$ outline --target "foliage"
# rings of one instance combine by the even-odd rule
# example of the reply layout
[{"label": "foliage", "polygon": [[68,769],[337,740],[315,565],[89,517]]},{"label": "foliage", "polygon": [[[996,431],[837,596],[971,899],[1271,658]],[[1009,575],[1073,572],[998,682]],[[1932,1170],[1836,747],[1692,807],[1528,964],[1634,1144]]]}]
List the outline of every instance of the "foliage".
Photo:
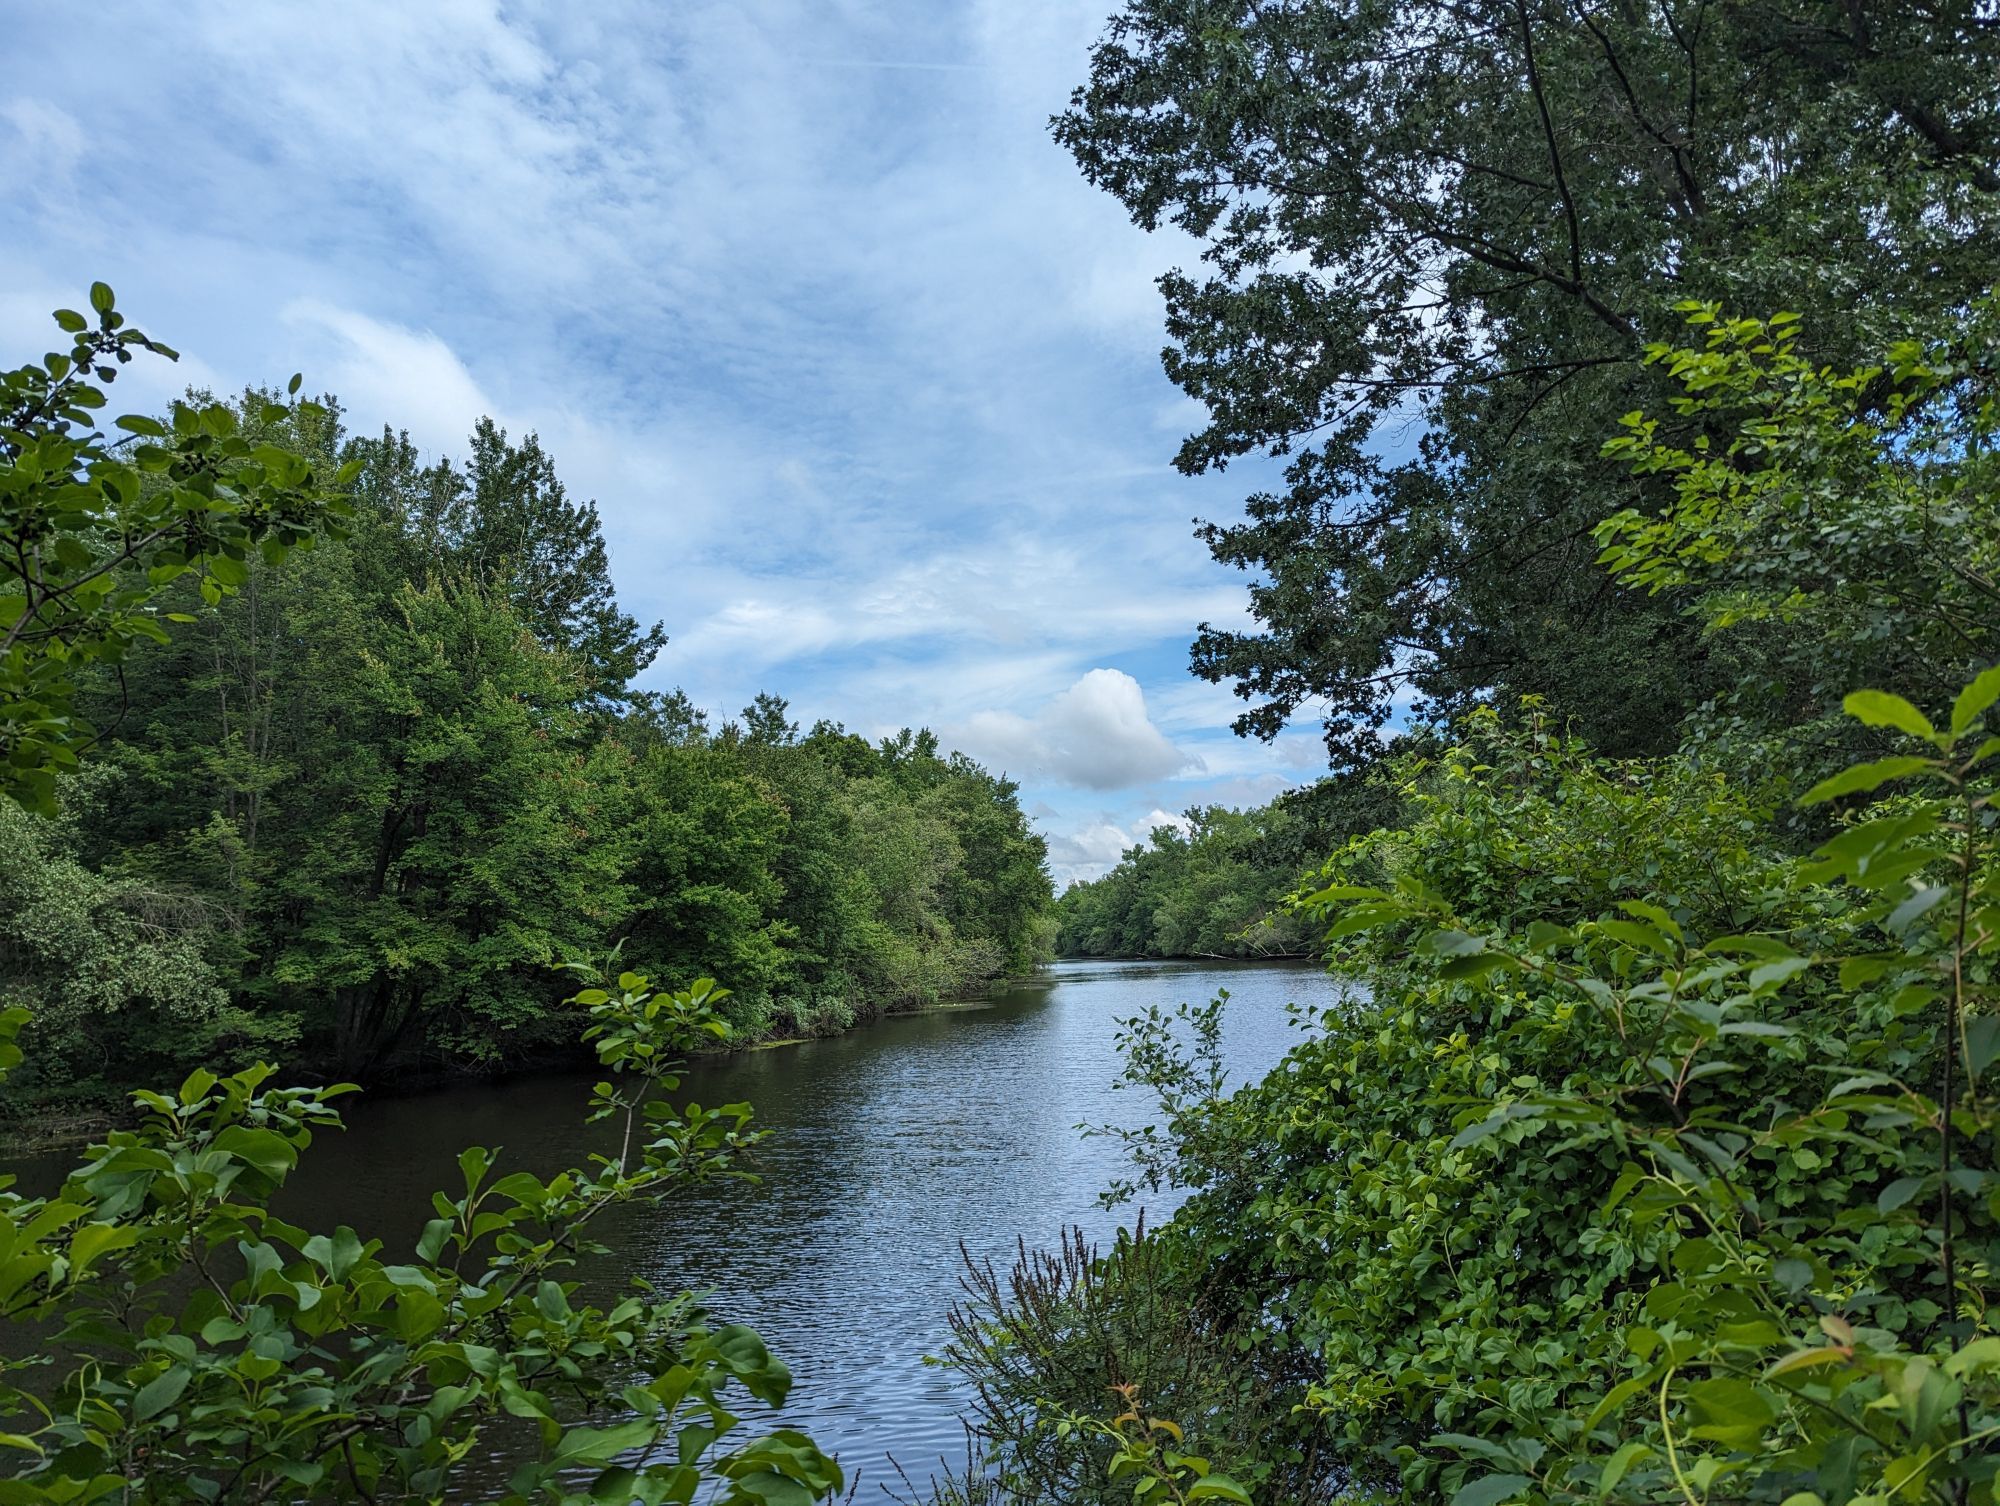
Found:
[{"label": "foliage", "polygon": [[[157,585],[157,615],[188,618],[179,631],[74,676],[77,711],[104,728],[97,753],[118,776],[119,799],[95,803],[64,841],[77,883],[128,896],[171,896],[183,954],[221,994],[210,1027],[190,1032],[111,999],[46,1014],[20,1102],[49,1091],[116,1104],[141,1071],[181,1072],[212,1050],[283,1049],[298,1067],[353,1078],[509,1069],[575,1053],[548,962],[614,951],[671,989],[714,974],[732,986],[726,1010],[743,1033],[826,1031],[1025,971],[1048,952],[1053,927],[1043,845],[1019,808],[1018,790],[913,732],[875,746],[827,723],[801,739],[780,697],[760,695],[740,725],[713,730],[685,699],[632,685],[663,641],[618,607],[595,504],[570,501],[535,435],[518,442],[482,421],[465,464],[423,462],[404,435],[348,439],[336,399],[291,404],[254,390],[229,405],[195,394],[188,402],[255,454],[295,456],[302,475],[344,477],[340,533],[307,552],[250,551],[229,594],[210,603],[195,571]],[[22,902],[0,913],[14,945],[16,984],[46,997],[63,981],[61,915]]]},{"label": "foliage", "polygon": [[1332,891],[1354,927],[1421,918],[1442,976],[1522,981],[1543,1007],[1494,1021],[1498,1048],[1512,1051],[1556,1019],[1618,1047],[1623,1066],[1563,1080],[1515,1076],[1455,1116],[1454,1150],[1581,1157],[1617,1174],[1586,1222],[1652,1257],[1638,1263],[1610,1346],[1543,1412],[1526,1409],[1429,1442],[1477,1463],[1472,1499],[1755,1498],[1991,1500],[1996,1472],[1987,1439],[2000,1432],[2000,1340],[1990,1332],[1991,1273],[2000,1230],[1990,1153],[1997,1121],[1984,1085],[1996,1055],[1993,952],[2000,947],[2000,863],[1994,862],[1993,759],[2000,749],[1985,720],[2000,695],[1998,668],[1964,688],[1941,730],[1899,696],[1859,691],[1846,704],[1858,721],[1907,733],[1923,750],[1836,774],[1807,796],[1820,801],[1920,781],[1831,839],[1799,875],[1851,906],[1858,948],[1824,952],[1768,932],[1703,937],[1665,907],[1640,899],[1580,928],[1542,924],[1510,937],[1463,927],[1449,903],[1420,889]]},{"label": "foliage", "polygon": [[[1683,714],[1736,685],[1736,669],[1663,601],[1611,586],[1594,566],[1589,530],[1622,504],[1650,513],[1660,493],[1598,450],[1606,415],[1663,406],[1667,373],[1642,361],[1648,342],[1671,338],[1687,298],[1804,315],[1800,356],[1846,369],[1890,339],[1930,339],[1990,287],[2000,196],[2000,36],[1974,0],[1932,6],[1787,0],[1624,7],[1522,0],[1467,5],[1429,0],[1130,0],[1116,13],[1055,133],[1086,174],[1149,229],[1168,223],[1199,240],[1201,263],[1164,277],[1168,375],[1208,411],[1177,457],[1190,474],[1265,455],[1283,474],[1202,534],[1217,559],[1247,571],[1254,627],[1205,626],[1193,667],[1249,700],[1238,729],[1269,737],[1296,714],[1322,713],[1336,758],[1368,765],[1411,693],[1451,717],[1489,691],[1544,694],[1607,754],[1661,753],[1675,746]],[[1691,445],[1705,425],[1691,414],[1671,442]]]},{"label": "foliage", "polygon": [[103,770],[87,769],[60,782],[61,815],[38,818],[9,801],[0,801],[0,849],[9,854],[0,874],[0,1006],[31,1013],[41,1094],[61,1094],[66,1072],[88,1079],[108,1072],[133,1073],[246,1043],[283,1045],[285,1033],[232,1004],[209,954],[223,919],[195,895],[91,871],[76,858],[81,826],[97,816],[108,796]]},{"label": "foliage", "polygon": [[840,1489],[840,1468],[794,1430],[741,1440],[729,1393],[781,1406],[791,1377],[747,1328],[710,1326],[686,1296],[661,1300],[644,1288],[604,1309],[583,1301],[569,1269],[594,1252],[586,1227],[611,1204],[662,1197],[701,1178],[734,1175],[748,1135],[746,1106],[677,1110],[660,1096],[674,1086],[675,1055],[719,1026],[712,984],[663,997],[632,974],[580,994],[608,1080],[595,1091],[596,1113],[621,1119],[621,1151],[542,1180],[522,1171],[496,1177],[499,1154],[476,1147],[462,1153],[463,1196],[441,1192],[412,1260],[398,1262],[350,1228],[315,1234],[275,1218],[268,1206],[318,1131],[339,1126],[332,1100],[348,1088],[271,1088],[264,1064],[223,1078],[199,1069],[173,1095],[141,1091],[142,1120],[91,1149],[56,1198],[0,1200],[0,1281],[9,1322],[48,1325],[52,1359],[8,1364],[31,1388],[1,1390],[10,1447],[22,1458],[6,1492],[14,1501],[438,1499],[464,1491],[479,1437],[505,1416],[524,1420],[531,1437],[503,1495],[508,1501],[692,1501],[808,1503]]},{"label": "foliage", "polygon": [[[605,1208],[740,1172],[749,1108],[672,1105],[679,1055],[702,1038],[727,1035],[711,980],[663,997],[631,972],[575,995],[606,1078],[592,1093],[593,1117],[619,1120],[619,1151],[543,1180],[525,1172],[494,1177],[499,1153],[472,1147],[459,1156],[465,1195],[439,1194],[411,1262],[395,1262],[349,1227],[316,1234],[273,1216],[270,1205],[318,1130],[340,1125],[332,1101],[351,1087],[267,1087],[275,1069],[261,1062],[226,1077],[197,1067],[175,1093],[137,1092],[138,1122],[92,1147],[55,1197],[28,1199],[0,1184],[0,1317],[35,1334],[39,1349],[0,1362],[0,1443],[13,1459],[0,1491],[11,1502],[439,1499],[466,1494],[477,1441],[503,1417],[519,1419],[533,1439],[506,1485],[505,1500],[691,1502],[697,1493],[736,1506],[808,1506],[842,1487],[840,1467],[796,1430],[740,1440],[732,1390],[779,1407],[791,1377],[747,1328],[710,1327],[687,1295],[660,1301],[646,1287],[604,1309],[584,1300],[571,1269],[594,1253],[587,1226]],[[534,716],[550,707],[522,691],[494,696],[478,665],[481,625],[507,609],[434,592],[404,613],[414,651],[400,676],[363,657],[377,704],[390,715],[420,713],[425,682],[461,685],[457,656],[475,660],[469,700]],[[121,897],[34,833],[19,904],[67,917],[85,958],[132,938],[100,936]],[[49,637],[19,639],[41,650],[68,642],[102,658],[127,639],[145,597],[44,585],[32,566],[22,574]],[[72,744],[12,745],[20,776],[9,791],[45,805]],[[37,521],[50,558],[74,569],[98,558],[66,546],[105,527],[87,506]],[[0,1077],[21,1064],[25,1008],[0,1009]],[[255,451],[258,474],[309,477],[301,457],[268,444]],[[137,947],[129,963],[145,976],[187,960]],[[429,763],[452,758],[450,724],[423,732]],[[247,474],[240,455],[223,446],[209,473]],[[120,486],[97,472],[107,499],[124,500]],[[477,872],[453,874],[454,888],[477,888]],[[237,499],[221,494],[215,513],[232,518]],[[149,542],[112,559],[143,562]]]},{"label": "foliage", "polygon": [[[952,1339],[942,1357],[973,1387],[971,1434],[979,1451],[974,1469],[991,1469],[1004,1498],[1018,1503],[1174,1499],[1220,1493],[1239,1500],[1246,1486],[1290,1499],[1314,1483],[1313,1461],[1302,1457],[1276,1468],[1271,1434],[1285,1423],[1283,1402],[1249,1384],[1232,1351],[1187,1305],[1172,1246],[1147,1231],[1142,1220],[1135,1232],[1122,1232],[1110,1250],[1099,1252],[1073,1230],[1055,1253],[1022,1251],[1007,1275],[969,1257],[963,1281],[968,1297],[951,1315]],[[1175,1462],[1182,1454],[1200,1462],[1184,1470]],[[1217,1481],[1198,1490],[1189,1476]]]},{"label": "foliage", "polygon": [[1329,788],[1358,782],[1329,780],[1320,788],[1289,792],[1265,806],[1241,811],[1215,806],[1189,809],[1183,826],[1161,825],[1100,879],[1073,883],[1058,900],[1058,951],[1065,955],[1136,957],[1300,957],[1318,951],[1309,927],[1299,923],[1286,906],[1304,871],[1345,834],[1358,804],[1351,791]]},{"label": "foliage", "polygon": [[[1603,560],[1623,582],[1681,605],[1736,667],[1737,684],[1698,728],[1705,745],[1750,744],[1736,756],[1747,765],[1769,756],[1787,728],[1792,749],[1814,740],[1823,747],[1801,771],[1807,781],[1881,741],[1838,716],[1840,698],[1855,687],[1890,683],[1942,698],[2000,653],[1994,625],[2000,598],[2000,536],[1993,527],[1994,443],[2000,412],[1994,384],[1996,304],[1989,297],[1954,324],[1946,341],[1895,340],[1865,366],[1837,371],[1803,353],[1797,316],[1733,319],[1714,306],[1686,305],[1689,322],[1707,335],[1700,348],[1656,344],[1646,354],[1678,387],[1670,428],[1645,414],[1630,414],[1605,453],[1671,485],[1671,500],[1659,512],[1620,511],[1597,525]],[[1704,431],[1690,443],[1672,435],[1693,424]]]},{"label": "foliage", "polygon": [[[92,317],[63,308],[53,316],[72,346],[0,375],[0,793],[46,811],[54,808],[56,772],[73,765],[98,734],[76,711],[77,672],[95,665],[117,670],[137,643],[166,640],[168,621],[193,619],[159,612],[154,601],[169,583],[188,576],[211,605],[242,586],[253,554],[274,561],[331,526],[342,510],[324,491],[330,480],[295,452],[248,439],[234,410],[220,404],[175,403],[166,423],[144,415],[121,416],[117,440],[95,427],[119,368],[139,349],[175,359],[176,353],[127,325],[107,284],[94,283],[90,295]],[[258,408],[266,423],[287,413],[284,404],[265,401]]]}]

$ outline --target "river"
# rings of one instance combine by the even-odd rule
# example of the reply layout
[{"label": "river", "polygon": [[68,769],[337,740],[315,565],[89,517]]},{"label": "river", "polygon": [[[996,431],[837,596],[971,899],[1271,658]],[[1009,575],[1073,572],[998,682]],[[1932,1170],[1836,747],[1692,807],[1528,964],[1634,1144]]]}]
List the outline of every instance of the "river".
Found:
[{"label": "river", "polygon": [[[1050,1245],[1068,1224],[1101,1241],[1136,1210],[1103,1211],[1097,1196],[1121,1165],[1116,1142],[1079,1135],[1078,1124],[1144,1124],[1152,1102],[1136,1090],[1117,1090],[1116,1022],[1152,1006],[1232,993],[1223,1040],[1233,1083],[1264,1073],[1298,1037],[1286,1005],[1329,1006],[1338,986],[1310,966],[1074,961],[972,1003],[883,1020],[837,1037],[707,1059],[688,1072],[683,1094],[705,1104],[748,1100],[770,1137],[758,1150],[759,1183],[714,1184],[662,1206],[612,1209],[592,1230],[612,1251],[618,1279],[638,1273],[662,1288],[708,1290],[718,1320],[751,1322],[797,1377],[784,1419],[838,1455],[864,1501],[900,1486],[891,1458],[916,1481],[965,1460],[957,1389],[950,1373],[923,1362],[947,1340],[946,1316],[959,1293],[960,1241],[977,1257],[1011,1261],[1017,1237]],[[457,1186],[456,1152],[469,1143],[506,1147],[502,1167],[548,1173],[602,1145],[580,1122],[590,1078],[555,1076],[460,1087],[402,1098],[347,1099],[347,1131],[319,1139],[300,1168],[282,1210],[323,1230],[342,1222],[405,1249],[428,1216],[431,1190]],[[1149,1222],[1171,1210],[1155,1199]]]}]

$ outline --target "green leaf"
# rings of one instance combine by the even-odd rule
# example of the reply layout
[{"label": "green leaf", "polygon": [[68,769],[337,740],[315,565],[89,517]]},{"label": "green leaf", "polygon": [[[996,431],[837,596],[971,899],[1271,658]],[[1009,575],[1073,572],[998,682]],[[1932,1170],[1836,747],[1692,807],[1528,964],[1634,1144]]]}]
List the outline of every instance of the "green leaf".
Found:
[{"label": "green leaf", "polygon": [[1456,929],[1444,929],[1427,934],[1418,944],[1416,950],[1422,954],[1449,958],[1473,956],[1485,951],[1487,944],[1484,939]]},{"label": "green leaf", "polygon": [[1930,886],[1917,891],[1897,905],[1883,923],[1886,929],[1899,936],[1952,891],[1943,886]]},{"label": "green leaf", "polygon": [[1954,703],[1951,720],[1951,730],[1955,735],[1964,733],[1979,716],[2000,699],[2000,664],[1979,673],[1961,692]]},{"label": "green leaf", "polygon": [[1885,1186],[1875,1199],[1878,1212],[1885,1214],[1892,1212],[1908,1203],[1924,1185],[1925,1177],[1901,1177]]},{"label": "green leaf", "polygon": [[185,1366],[175,1365],[141,1387],[134,1398],[133,1413],[135,1421],[143,1422],[161,1413],[174,1404],[186,1389],[191,1379],[191,1373]]},{"label": "green leaf", "polygon": [[115,299],[112,288],[105,282],[97,281],[92,283],[89,294],[89,300],[94,311],[101,314],[109,311],[114,307]]},{"label": "green leaf", "polygon": [[1968,1020],[1964,1027],[1968,1071],[1975,1076],[1985,1072],[2000,1054],[2000,1016],[1982,1015]]},{"label": "green leaf", "polygon": [[1510,1473],[1489,1475],[1462,1485],[1452,1497],[1451,1506],[1496,1506],[1519,1497],[1533,1483],[1528,1476]]},{"label": "green leaf", "polygon": [[1217,1498],[1237,1503],[1241,1506],[1252,1506],[1252,1499],[1247,1489],[1228,1475],[1215,1472],[1211,1472],[1195,1482],[1186,1492],[1186,1500]]},{"label": "green leaf", "polygon": [[1843,706],[1849,715],[1869,726],[1894,728],[1929,741],[1937,739],[1935,729],[1926,717],[1913,705],[1902,697],[1886,692],[1871,690],[1850,692],[1843,700]]},{"label": "green leaf", "polygon": [[1651,1447],[1641,1441],[1632,1441],[1621,1446],[1606,1463],[1600,1477],[1598,1492],[1600,1496],[1609,1496],[1632,1466],[1654,1456]]},{"label": "green leaf", "polygon": [[1703,1423],[1691,1430],[1693,1436],[1739,1447],[1755,1445],[1778,1413],[1769,1400],[1753,1383],[1738,1377],[1725,1375],[1709,1378],[1690,1387],[1687,1394],[1690,1404]]},{"label": "green leaf", "polygon": [[1886,782],[1939,767],[1934,760],[1912,755],[1902,755],[1851,767],[1815,785],[1799,798],[1797,805],[1805,807],[1853,794],[1873,791]]}]

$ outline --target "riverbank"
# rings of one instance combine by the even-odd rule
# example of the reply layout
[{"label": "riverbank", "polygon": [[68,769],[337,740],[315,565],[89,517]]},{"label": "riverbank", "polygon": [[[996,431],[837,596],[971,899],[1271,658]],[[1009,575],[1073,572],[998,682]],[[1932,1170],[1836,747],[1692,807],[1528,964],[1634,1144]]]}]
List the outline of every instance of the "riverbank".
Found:
[{"label": "riverbank", "polygon": [[[130,1095],[142,1089],[167,1090],[175,1081],[136,1083],[113,1088],[70,1107],[58,1097],[37,1098],[10,1081],[0,1089],[0,1157],[47,1154],[88,1144],[138,1120]],[[472,1085],[500,1085],[531,1079],[570,1076],[591,1071],[594,1057],[579,1039],[563,1045],[534,1050],[498,1066],[473,1069],[447,1064],[397,1063],[361,1084],[367,1095],[377,1100],[417,1097]],[[902,1000],[876,1008],[849,1012],[839,1027],[799,1033],[798,1020],[775,1021],[765,1032],[738,1034],[703,1048],[696,1056],[704,1058],[789,1047],[832,1038],[893,1018],[966,1007],[995,993],[1034,983],[1035,973],[990,978],[964,984],[950,994],[933,999]],[[201,1065],[233,1071],[255,1060],[272,1059],[253,1052],[218,1063],[188,1063],[185,1072]],[[315,1085],[339,1080],[323,1073],[303,1073],[285,1080],[289,1083]],[[824,1024],[831,1016],[823,1014],[813,1023]],[[32,1060],[32,1039],[26,1043]]]}]

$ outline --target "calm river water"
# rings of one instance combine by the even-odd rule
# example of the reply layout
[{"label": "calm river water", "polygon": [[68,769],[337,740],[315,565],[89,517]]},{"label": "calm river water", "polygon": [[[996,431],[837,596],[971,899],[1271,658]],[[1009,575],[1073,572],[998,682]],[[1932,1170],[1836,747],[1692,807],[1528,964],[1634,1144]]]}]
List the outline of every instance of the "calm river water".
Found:
[{"label": "calm river water", "polygon": [[[760,1183],[718,1185],[659,1207],[612,1210],[592,1231],[615,1252],[616,1280],[638,1273],[662,1288],[707,1290],[717,1320],[750,1322],[795,1372],[797,1384],[783,1417],[837,1454],[865,1501],[898,1484],[891,1456],[918,1482],[965,1457],[952,1376],[922,1362],[947,1340],[946,1315],[959,1294],[960,1244],[1004,1266],[1018,1238],[1049,1245],[1071,1223],[1101,1241],[1136,1210],[1102,1211],[1096,1198],[1120,1164],[1116,1142],[1079,1136],[1078,1123],[1143,1124],[1153,1104],[1135,1090],[1116,1090],[1115,1022],[1146,1009],[1231,992],[1225,1038],[1233,1083],[1264,1073],[1298,1037],[1286,1005],[1331,1005],[1338,986],[1311,966],[1088,962],[1059,962],[1030,982],[967,1005],[885,1020],[836,1038],[715,1058],[689,1072],[684,1091],[702,1103],[749,1100],[770,1137],[758,1151]],[[323,1230],[341,1222],[406,1249],[427,1217],[432,1189],[458,1186],[455,1155],[467,1143],[506,1147],[501,1168],[552,1172],[601,1144],[580,1122],[589,1078],[554,1077],[463,1087],[399,1099],[347,1099],[347,1132],[320,1138],[297,1174],[283,1208]]]}]

